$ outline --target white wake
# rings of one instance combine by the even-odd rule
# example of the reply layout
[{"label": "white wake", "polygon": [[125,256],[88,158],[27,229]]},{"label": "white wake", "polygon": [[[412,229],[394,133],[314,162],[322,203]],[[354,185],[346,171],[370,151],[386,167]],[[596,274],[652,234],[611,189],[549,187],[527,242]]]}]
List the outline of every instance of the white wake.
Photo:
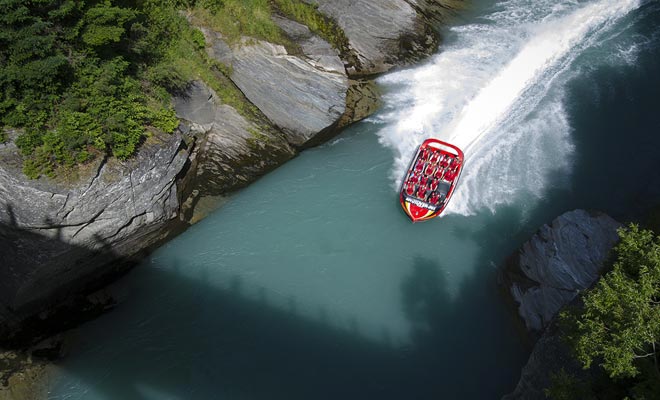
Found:
[{"label": "white wake", "polygon": [[639,0],[604,0],[587,2],[540,0],[533,1],[511,0],[496,4],[492,13],[478,23],[460,26],[452,29],[446,46],[427,65],[391,74],[380,79],[380,83],[392,94],[385,96],[385,110],[375,118],[385,126],[378,133],[381,143],[395,150],[396,159],[392,174],[393,187],[397,187],[416,146],[427,137],[435,137],[454,143],[464,150],[467,160],[458,190],[446,212],[468,215],[482,208],[495,209],[522,196],[541,197],[550,182],[560,182],[570,171],[572,148],[569,124],[563,106],[564,86],[572,76],[571,67],[576,57],[600,41],[615,28],[618,21],[639,5]]}]

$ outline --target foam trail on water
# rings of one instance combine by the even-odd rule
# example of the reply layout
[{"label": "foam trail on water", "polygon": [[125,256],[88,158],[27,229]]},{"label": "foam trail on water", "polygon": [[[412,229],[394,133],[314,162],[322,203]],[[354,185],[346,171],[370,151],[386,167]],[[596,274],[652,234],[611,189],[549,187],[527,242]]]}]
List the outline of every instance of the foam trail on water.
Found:
[{"label": "foam trail on water", "polygon": [[379,133],[381,143],[394,149],[397,154],[392,176],[396,188],[415,148],[425,138],[431,136],[455,143],[465,151],[467,160],[460,187],[446,212],[470,214],[483,207],[495,210],[497,205],[510,201],[518,194],[527,193],[541,197],[549,175],[570,169],[570,128],[563,107],[563,86],[571,75],[568,71],[571,64],[583,50],[598,43],[604,33],[612,29],[618,20],[640,5],[638,0],[603,0],[587,3],[543,1],[539,0],[533,6],[523,0],[513,0],[497,4],[485,23],[462,26],[452,29],[453,41],[427,65],[386,76],[380,80],[387,87],[392,87],[397,96],[385,96],[386,110],[377,117],[385,126]]},{"label": "foam trail on water", "polygon": [[543,76],[575,47],[595,28],[604,28],[616,18],[630,10],[635,1],[607,1],[588,5],[562,18],[544,23],[537,28],[535,34],[513,59],[462,111],[448,128],[449,138],[468,152],[478,139],[492,129],[507,115],[508,111],[524,91]]}]

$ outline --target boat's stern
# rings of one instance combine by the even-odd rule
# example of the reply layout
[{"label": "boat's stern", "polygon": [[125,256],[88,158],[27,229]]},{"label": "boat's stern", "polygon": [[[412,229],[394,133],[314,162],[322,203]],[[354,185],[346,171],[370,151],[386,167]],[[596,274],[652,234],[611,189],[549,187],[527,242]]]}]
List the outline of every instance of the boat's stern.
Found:
[{"label": "boat's stern", "polygon": [[418,199],[411,197],[403,195],[401,198],[401,204],[404,210],[414,223],[415,222],[424,221],[436,217],[440,211],[440,207],[436,206],[423,202]]}]

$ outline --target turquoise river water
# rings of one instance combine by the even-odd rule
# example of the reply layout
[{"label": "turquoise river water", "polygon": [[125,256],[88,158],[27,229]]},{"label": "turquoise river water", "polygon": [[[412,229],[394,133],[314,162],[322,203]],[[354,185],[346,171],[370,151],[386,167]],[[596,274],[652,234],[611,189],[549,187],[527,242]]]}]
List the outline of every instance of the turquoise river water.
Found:
[{"label": "turquoise river water", "polygon": [[[478,2],[447,29],[441,51],[422,64],[385,75],[378,80],[384,94],[384,106],[376,115],[351,127],[329,143],[310,150],[231,197],[223,207],[153,253],[117,285],[123,300],[114,311],[80,327],[50,389],[50,400],[179,399],[497,399],[514,388],[529,351],[514,313],[507,305],[496,283],[497,266],[541,225],[565,211],[577,208],[603,209],[622,221],[637,218],[660,200],[660,31],[660,3],[631,0],[509,0],[500,2]],[[412,225],[399,206],[396,188],[415,147],[428,135],[448,140],[464,148],[467,162],[456,194],[443,218]]]}]

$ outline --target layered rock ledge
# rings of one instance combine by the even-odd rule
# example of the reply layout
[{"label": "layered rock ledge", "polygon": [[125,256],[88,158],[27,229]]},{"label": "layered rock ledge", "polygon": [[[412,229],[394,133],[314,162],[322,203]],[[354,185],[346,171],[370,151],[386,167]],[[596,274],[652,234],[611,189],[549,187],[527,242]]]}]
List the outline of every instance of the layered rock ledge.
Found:
[{"label": "layered rock ledge", "polygon": [[561,308],[578,300],[576,296],[582,291],[591,287],[599,278],[610,251],[618,241],[617,229],[622,225],[604,213],[591,213],[584,210],[575,210],[563,214],[549,224],[544,226],[509,259],[501,275],[501,282],[517,305],[518,312],[530,332],[538,338],[528,361],[521,371],[521,377],[514,391],[503,397],[503,400],[546,400],[544,389],[551,385],[551,374],[563,368],[574,376],[581,376],[585,373],[573,358],[567,345],[561,338],[556,317]]},{"label": "layered rock ledge", "polygon": [[574,210],[561,215],[549,225],[545,225],[509,259],[502,277],[518,307],[518,313],[529,330],[540,331],[548,325],[559,309],[574,299],[580,291],[590,287],[598,278],[610,250],[618,240],[617,229],[622,225],[603,213],[592,213],[582,210]]},{"label": "layered rock ledge", "polygon": [[87,176],[73,184],[45,179],[28,180],[20,172],[20,158],[17,148],[11,143],[0,148],[0,222],[0,303],[1,334],[7,320],[20,320],[51,306],[68,297],[71,293],[111,271],[102,267],[116,260],[129,258],[161,239],[164,224],[178,215],[179,204],[176,177],[184,171],[188,158],[188,149],[180,132],[172,135],[155,135],[150,137],[133,159],[123,162],[114,159],[100,160],[87,168]]}]

